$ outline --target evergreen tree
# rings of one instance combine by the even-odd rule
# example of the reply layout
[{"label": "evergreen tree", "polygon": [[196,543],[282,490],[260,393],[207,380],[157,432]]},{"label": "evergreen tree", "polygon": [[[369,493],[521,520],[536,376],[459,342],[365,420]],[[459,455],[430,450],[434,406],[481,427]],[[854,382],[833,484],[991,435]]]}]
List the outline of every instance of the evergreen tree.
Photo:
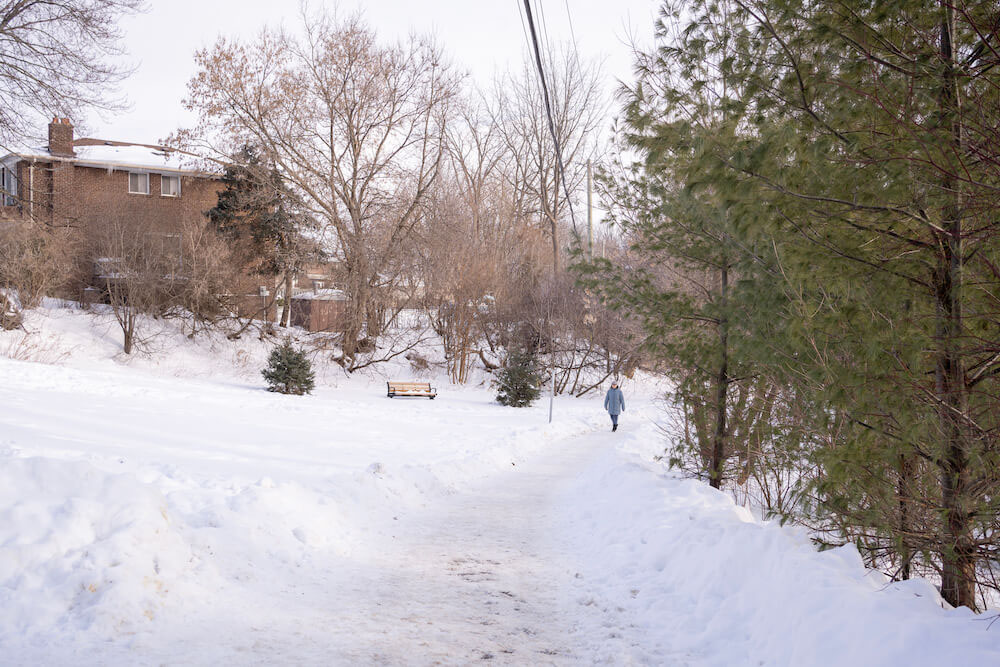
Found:
[{"label": "evergreen tree", "polygon": [[977,561],[990,562],[1000,545],[997,517],[1000,389],[993,378],[1000,370],[995,345],[983,345],[978,331],[997,330],[994,292],[999,285],[997,228],[1000,143],[994,130],[1000,118],[998,61],[993,44],[997,15],[987,2],[956,9],[952,3],[920,0],[896,3],[830,2],[828,11],[817,11],[812,2],[747,2],[743,18],[775,37],[766,53],[740,52],[735,59],[756,75],[751,85],[758,91],[753,129],[728,145],[710,144],[707,148],[726,172],[747,180],[772,210],[780,211],[766,232],[784,239],[781,261],[792,269],[788,280],[804,296],[789,341],[798,354],[791,367],[816,386],[836,387],[824,393],[849,420],[849,435],[835,448],[816,451],[825,473],[814,487],[822,507],[847,520],[854,535],[872,550],[895,550],[905,572],[915,551],[934,555],[923,562],[940,574],[942,596],[952,604],[976,608]]},{"label": "evergreen tree", "polygon": [[299,395],[311,393],[315,385],[311,363],[303,350],[294,348],[290,339],[286,339],[283,344],[275,348],[270,354],[267,367],[261,372],[269,387],[269,391]]},{"label": "evergreen tree", "polygon": [[522,349],[516,349],[511,352],[505,365],[497,371],[496,384],[499,390],[497,400],[500,404],[513,407],[528,407],[540,396],[542,379],[535,357],[532,353]]},{"label": "evergreen tree", "polygon": [[227,166],[222,179],[224,187],[219,193],[216,206],[207,212],[209,220],[219,233],[242,247],[244,268],[253,274],[282,278],[286,296],[280,320],[281,326],[288,326],[290,319],[290,299],[294,275],[308,259],[318,254],[314,246],[302,235],[303,227],[308,227],[308,218],[291,214],[293,199],[278,171],[267,165],[254,147],[246,145],[233,157],[233,163]]},{"label": "evergreen tree", "polygon": [[[679,364],[704,365],[704,326],[674,327],[671,319],[701,315],[681,306],[690,293],[663,287],[663,273],[697,271],[689,256],[703,263],[723,249],[741,258],[731,275],[738,287],[730,291],[725,311],[733,353],[744,365],[738,375],[764,381],[777,398],[770,425],[805,458],[796,517],[828,535],[829,542],[855,541],[872,564],[905,578],[914,565],[940,575],[942,596],[953,605],[976,606],[977,567],[986,573],[1000,546],[997,498],[1000,493],[1000,349],[991,333],[1000,329],[996,295],[1000,288],[999,201],[994,194],[1000,185],[1000,69],[995,47],[996,13],[990,2],[961,6],[929,0],[876,3],[866,1],[722,0],[667,4],[659,25],[661,47],[638,58],[639,81],[627,94],[624,136],[643,161],[612,178],[611,190],[624,205],[635,200],[651,224],[640,238],[668,240],[667,244],[643,243],[628,274],[650,290],[623,290],[655,327],[659,307]],[[728,222],[715,248],[692,246],[693,237],[677,238],[710,210],[724,211]],[[645,279],[633,269],[660,266]],[[715,446],[707,428],[697,440]]]},{"label": "evergreen tree", "polygon": [[[739,100],[746,96],[745,83],[731,74],[721,74],[715,69],[735,48],[733,26],[726,20],[701,23],[690,30],[685,38],[712,44],[715,50],[701,62],[685,62],[685,75],[664,78],[666,64],[676,65],[676,51],[649,57],[641,63],[647,74],[631,92],[625,115],[624,144],[614,151],[614,163],[601,177],[604,199],[611,203],[609,218],[630,244],[630,262],[614,263],[600,260],[576,264],[585,285],[600,294],[608,304],[639,319],[649,335],[647,346],[667,365],[677,384],[672,397],[690,428],[675,443],[672,462],[706,478],[713,488],[742,473],[730,463],[749,459],[745,437],[754,433],[751,427],[773,401],[772,387],[753,371],[742,349],[755,303],[774,295],[773,267],[740,232],[747,220],[733,195],[734,178],[707,182],[690,173],[689,166],[699,154],[700,133],[733,136],[743,121]],[[698,88],[688,88],[682,76],[705,78],[709,83]],[[638,151],[639,161],[623,164],[623,155],[633,159]]]}]

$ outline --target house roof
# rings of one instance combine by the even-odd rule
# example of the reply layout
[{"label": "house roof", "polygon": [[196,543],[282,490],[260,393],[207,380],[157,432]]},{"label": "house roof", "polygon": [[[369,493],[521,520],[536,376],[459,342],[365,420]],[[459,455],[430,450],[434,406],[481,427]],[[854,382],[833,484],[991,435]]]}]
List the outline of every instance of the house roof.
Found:
[{"label": "house roof", "polygon": [[10,158],[41,161],[69,161],[81,166],[111,169],[185,173],[211,177],[219,174],[192,165],[196,158],[193,154],[150,145],[144,145],[89,139],[81,139],[74,142],[75,156],[55,156],[46,148],[37,147],[14,151],[3,158],[3,163],[9,163]]},{"label": "house roof", "polygon": [[292,296],[292,300],[307,300],[330,301],[345,301],[349,299],[348,295],[342,290],[328,288],[318,290],[299,293]]}]

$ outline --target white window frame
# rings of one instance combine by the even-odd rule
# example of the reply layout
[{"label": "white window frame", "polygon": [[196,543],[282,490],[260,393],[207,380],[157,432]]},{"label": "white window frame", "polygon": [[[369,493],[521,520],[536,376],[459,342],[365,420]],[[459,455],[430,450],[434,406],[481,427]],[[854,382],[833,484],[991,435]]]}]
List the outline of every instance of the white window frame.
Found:
[{"label": "white window frame", "polygon": [[[129,172],[128,181],[128,192],[131,194],[135,194],[150,195],[150,183],[149,174],[144,172]],[[132,190],[132,176],[145,177],[145,190]]]},{"label": "white window frame", "polygon": [[[181,192],[181,180],[179,175],[173,175],[161,174],[161,196],[166,197],[171,197],[175,198],[180,196]],[[163,185],[169,179],[176,181],[176,192],[169,194],[165,193]]]}]

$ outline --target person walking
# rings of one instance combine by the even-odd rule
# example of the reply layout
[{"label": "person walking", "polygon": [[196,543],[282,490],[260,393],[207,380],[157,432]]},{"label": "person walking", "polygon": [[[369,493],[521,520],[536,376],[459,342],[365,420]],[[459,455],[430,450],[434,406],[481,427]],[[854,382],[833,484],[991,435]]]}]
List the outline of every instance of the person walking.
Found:
[{"label": "person walking", "polygon": [[618,416],[625,411],[625,407],[623,395],[617,381],[613,381],[610,388],[607,393],[604,402],[604,408],[609,412],[612,423],[612,432],[616,431],[618,427]]}]

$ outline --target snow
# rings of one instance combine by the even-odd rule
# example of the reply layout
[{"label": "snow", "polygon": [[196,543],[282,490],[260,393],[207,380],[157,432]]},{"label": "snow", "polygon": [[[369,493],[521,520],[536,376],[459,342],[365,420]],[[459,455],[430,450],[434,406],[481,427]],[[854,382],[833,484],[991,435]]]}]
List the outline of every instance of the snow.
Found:
[{"label": "snow", "polygon": [[[82,166],[161,171],[200,171],[192,166],[195,160],[191,155],[177,151],[165,151],[161,149],[138,145],[120,145],[99,144],[95,145],[74,145],[75,162]],[[27,159],[49,160],[53,158],[47,148],[34,147],[19,149],[5,157],[5,163],[13,164],[16,158]]]},{"label": "snow", "polygon": [[921,580],[896,585],[865,569],[853,547],[818,553],[802,530],[757,520],[727,496],[694,481],[678,479],[653,458],[664,446],[653,381],[625,382],[628,410],[617,433],[610,434],[599,396],[556,400],[555,423],[547,424],[547,401],[525,410],[498,406],[487,386],[454,387],[441,377],[427,377],[442,389],[437,399],[386,399],[383,377],[414,377],[402,359],[378,372],[349,378],[317,352],[318,388],[311,397],[284,396],[263,391],[259,373],[272,343],[248,334],[236,342],[202,332],[189,341],[177,320],[144,323],[153,353],[125,359],[109,313],[63,308],[52,302],[27,316],[28,339],[20,331],[0,333],[0,382],[0,653],[3,664],[565,664],[809,665],[996,664],[1000,661],[1000,624],[965,610],[944,609],[933,587]]},{"label": "snow", "polygon": [[145,167],[156,169],[180,170],[185,169],[185,155],[175,151],[164,151],[144,146],[132,145],[92,145],[88,146],[76,146],[74,150],[78,163],[91,165],[96,164],[109,164]]},{"label": "snow", "polygon": [[327,288],[301,292],[294,295],[292,299],[301,300],[316,300],[339,301],[348,301],[348,296],[344,291],[337,289]]},{"label": "snow", "polygon": [[967,609],[945,610],[937,591],[925,580],[891,583],[878,572],[867,570],[853,545],[819,553],[804,530],[754,518],[751,512],[705,484],[667,474],[652,458],[652,425],[627,428],[615,450],[604,449],[576,479],[561,519],[577,550],[586,554],[577,583],[577,600],[614,612],[611,632],[594,617],[579,632],[594,641],[592,654],[615,662],[622,653],[616,635],[646,637],[646,643],[634,646],[628,656],[637,663],[712,665],[1000,665],[1000,627],[990,627],[996,611],[978,617]]}]

